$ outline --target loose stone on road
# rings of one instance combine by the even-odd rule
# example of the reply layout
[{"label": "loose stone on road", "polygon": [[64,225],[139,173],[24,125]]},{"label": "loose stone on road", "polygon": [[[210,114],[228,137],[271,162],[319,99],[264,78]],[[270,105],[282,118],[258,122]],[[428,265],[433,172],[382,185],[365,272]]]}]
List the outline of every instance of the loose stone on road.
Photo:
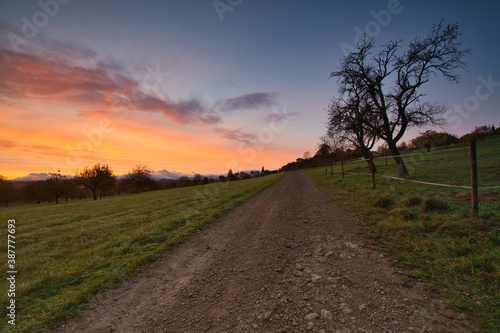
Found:
[{"label": "loose stone on road", "polygon": [[58,332],[306,332],[332,332],[337,333],[360,332],[438,332],[444,329],[455,332],[469,331],[467,321],[446,309],[441,301],[427,297],[421,286],[404,287],[399,273],[384,256],[359,234],[358,221],[348,212],[335,204],[333,199],[314,187],[307,176],[298,172],[292,172],[264,191],[196,234],[183,244],[167,252],[117,289],[101,293],[78,317],[66,323]]}]

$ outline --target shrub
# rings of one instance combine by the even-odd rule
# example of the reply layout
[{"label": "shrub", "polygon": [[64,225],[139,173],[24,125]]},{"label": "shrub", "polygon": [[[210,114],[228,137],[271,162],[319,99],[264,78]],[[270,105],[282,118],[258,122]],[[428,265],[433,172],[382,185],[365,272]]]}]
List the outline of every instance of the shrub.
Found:
[{"label": "shrub", "polygon": [[432,198],[424,201],[422,208],[422,211],[426,213],[431,212],[445,213],[450,211],[451,210],[448,204],[446,202],[436,199]]},{"label": "shrub", "polygon": [[418,206],[422,203],[423,199],[420,197],[409,197],[405,202],[405,206],[408,207],[413,207]]},{"label": "shrub", "polygon": [[375,205],[376,207],[387,208],[391,208],[394,204],[395,200],[391,197],[387,196],[383,197],[380,197],[376,200]]},{"label": "shrub", "polygon": [[419,214],[409,209],[403,208],[396,208],[390,213],[393,215],[398,216],[402,218],[407,221],[414,221],[419,219]]}]

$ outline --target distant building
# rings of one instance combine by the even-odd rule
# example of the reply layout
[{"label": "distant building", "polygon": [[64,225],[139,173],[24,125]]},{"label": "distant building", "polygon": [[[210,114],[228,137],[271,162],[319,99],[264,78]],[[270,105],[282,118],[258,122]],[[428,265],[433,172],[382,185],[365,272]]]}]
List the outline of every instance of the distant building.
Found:
[{"label": "distant building", "polygon": [[297,158],[296,161],[298,163],[305,161],[303,158]]}]

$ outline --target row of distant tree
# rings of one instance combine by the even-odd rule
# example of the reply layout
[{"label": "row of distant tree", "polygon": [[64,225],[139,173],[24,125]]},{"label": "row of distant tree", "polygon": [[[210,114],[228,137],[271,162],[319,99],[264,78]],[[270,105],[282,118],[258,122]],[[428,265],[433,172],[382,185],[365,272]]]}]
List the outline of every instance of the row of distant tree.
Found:
[{"label": "row of distant tree", "polygon": [[61,200],[93,198],[93,200],[107,196],[118,195],[173,188],[208,184],[218,182],[232,181],[246,179],[271,173],[263,167],[261,171],[243,172],[234,172],[230,169],[227,175],[221,175],[218,179],[205,177],[197,173],[191,178],[183,176],[177,180],[167,179],[155,180],[146,165],[139,164],[123,177],[118,178],[108,164],[98,163],[91,167],[86,167],[82,170],[75,173],[74,177],[68,177],[58,172],[50,174],[50,178],[45,180],[28,182],[19,187],[13,181],[9,181],[0,175],[0,203],[7,205],[11,202],[20,201],[26,203],[54,202],[58,204]]},{"label": "row of distant tree", "polygon": [[[353,144],[349,144],[341,140],[335,140],[326,135],[320,138],[320,142],[314,155],[307,151],[295,162],[291,162],[281,168],[282,171],[286,171],[314,167],[323,166],[327,163],[343,160],[347,160],[358,159],[366,155],[361,148]],[[446,146],[470,142],[472,140],[481,140],[496,135],[500,135],[500,128],[497,128],[493,125],[476,126],[474,130],[460,137],[446,132],[439,132],[432,130],[426,131],[408,142],[402,142],[397,146],[399,151],[404,152],[420,149],[430,149],[435,147]],[[388,145],[385,143],[377,147],[377,153],[384,155],[391,155]]]}]

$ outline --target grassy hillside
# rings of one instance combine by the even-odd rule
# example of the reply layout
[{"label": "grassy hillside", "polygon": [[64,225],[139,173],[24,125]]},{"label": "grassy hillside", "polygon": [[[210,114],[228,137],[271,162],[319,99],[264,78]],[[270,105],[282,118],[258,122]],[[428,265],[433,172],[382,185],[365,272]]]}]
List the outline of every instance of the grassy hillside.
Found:
[{"label": "grassy hillside", "polygon": [[[385,247],[393,258],[407,273],[408,284],[416,280],[425,281],[430,290],[446,296],[452,306],[471,314],[487,332],[500,332],[500,296],[499,292],[500,270],[500,189],[483,189],[479,191],[479,218],[471,218],[470,189],[442,187],[388,179],[380,175],[398,176],[394,161],[383,158],[374,160],[378,170],[376,177],[376,189],[372,190],[372,182],[366,162],[358,162],[343,165],[346,171],[361,174],[346,174],[343,182],[339,173],[340,165],[333,166],[334,175],[325,174],[325,168],[309,169],[302,171],[310,176],[318,186],[328,190],[343,204],[360,212],[364,222],[364,230],[379,244]],[[404,157],[411,175],[407,179],[462,186],[470,186],[470,172],[469,151],[466,157],[463,149],[455,150],[451,147],[411,153],[416,155]],[[478,143],[478,172],[479,187],[500,186],[500,138],[494,137]]]},{"label": "grassy hillside", "polygon": [[[109,197],[95,201],[90,200],[3,208],[0,209],[0,220],[3,226],[0,231],[0,245],[5,251],[4,273],[7,269],[7,220],[16,219],[16,268],[18,272],[16,284],[16,324],[14,332],[35,332],[45,331],[56,323],[75,314],[78,307],[99,290],[115,287],[140,266],[150,261],[167,249],[181,242],[189,235],[221,216],[280,179],[284,174],[275,174],[268,176],[239,181],[121,196]],[[0,282],[0,298],[2,306],[0,312],[0,331],[14,330],[7,322],[6,310],[9,300],[6,292],[9,288],[4,277]]]}]

